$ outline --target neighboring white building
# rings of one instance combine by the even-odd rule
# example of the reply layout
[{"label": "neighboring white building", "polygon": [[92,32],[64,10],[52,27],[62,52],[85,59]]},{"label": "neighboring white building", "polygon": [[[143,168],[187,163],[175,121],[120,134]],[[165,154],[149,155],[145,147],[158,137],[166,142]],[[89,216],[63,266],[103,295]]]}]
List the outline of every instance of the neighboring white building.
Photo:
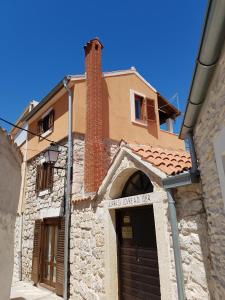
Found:
[{"label": "neighboring white building", "polygon": [[21,280],[21,253],[22,241],[21,232],[23,224],[23,214],[25,195],[25,181],[27,168],[27,164],[28,140],[27,141],[28,134],[27,130],[28,126],[24,119],[29,112],[39,103],[33,99],[27,106],[23,112],[17,120],[15,125],[19,127],[12,127],[10,134],[21,151],[23,159],[21,166],[21,182],[19,199],[17,211],[17,216],[16,220],[15,233],[14,256],[15,256],[14,263],[13,282],[17,282],[17,281]]},{"label": "neighboring white building", "polygon": [[0,127],[0,196],[0,237],[1,241],[0,246],[0,264],[1,268],[0,277],[0,287],[1,299],[9,299],[13,272],[13,260],[14,238],[14,229],[18,205],[20,188],[21,180],[21,170],[22,156],[18,148],[9,135]]}]

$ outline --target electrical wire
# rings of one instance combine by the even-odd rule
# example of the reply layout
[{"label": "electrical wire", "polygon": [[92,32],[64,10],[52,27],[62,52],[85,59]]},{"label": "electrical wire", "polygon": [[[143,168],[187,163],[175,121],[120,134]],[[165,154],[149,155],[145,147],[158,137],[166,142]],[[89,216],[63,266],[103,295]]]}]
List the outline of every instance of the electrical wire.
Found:
[{"label": "electrical wire", "polygon": [[5,119],[0,117],[0,121],[4,122],[12,126],[13,127],[14,127],[27,132],[32,135],[36,136],[49,142],[57,145],[63,147],[68,148],[67,146],[63,145],[62,145],[59,143],[54,141],[42,136],[43,135],[37,134],[29,130],[23,128],[17,125],[12,123],[13,122],[8,121]]}]

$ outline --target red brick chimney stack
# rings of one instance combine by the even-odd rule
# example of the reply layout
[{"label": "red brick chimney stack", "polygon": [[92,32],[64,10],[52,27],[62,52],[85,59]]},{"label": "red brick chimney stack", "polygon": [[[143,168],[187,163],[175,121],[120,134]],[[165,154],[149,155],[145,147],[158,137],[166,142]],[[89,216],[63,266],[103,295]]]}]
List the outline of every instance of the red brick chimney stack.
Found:
[{"label": "red brick chimney stack", "polygon": [[85,192],[96,192],[102,181],[106,173],[107,163],[107,156],[103,141],[103,100],[102,81],[101,58],[101,53],[103,46],[97,37],[91,40],[84,46],[85,52],[86,78],[87,85],[86,120],[85,149],[84,176]]}]

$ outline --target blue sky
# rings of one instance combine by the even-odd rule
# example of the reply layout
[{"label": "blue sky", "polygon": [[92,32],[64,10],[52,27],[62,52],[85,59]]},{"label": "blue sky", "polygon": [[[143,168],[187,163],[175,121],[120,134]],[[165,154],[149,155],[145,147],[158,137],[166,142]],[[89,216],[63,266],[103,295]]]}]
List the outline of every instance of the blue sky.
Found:
[{"label": "blue sky", "polygon": [[[192,76],[195,61],[200,39],[207,1],[203,0],[177,0],[171,1],[163,0],[135,0],[115,0],[111,1],[101,0],[72,1],[46,0],[33,1],[29,0],[9,0],[0,2],[0,36],[1,40],[0,55],[0,101],[1,107],[0,116],[14,122],[31,99],[40,101],[65,74],[79,74],[84,72],[84,58],[83,45],[91,38],[98,36],[104,45],[103,56],[103,70],[108,71],[122,69],[127,69],[133,66],[164,96],[169,99],[178,91],[181,111],[184,111]],[[180,119],[176,124],[177,132],[180,125]],[[6,125],[0,122],[0,126],[10,129]]]}]

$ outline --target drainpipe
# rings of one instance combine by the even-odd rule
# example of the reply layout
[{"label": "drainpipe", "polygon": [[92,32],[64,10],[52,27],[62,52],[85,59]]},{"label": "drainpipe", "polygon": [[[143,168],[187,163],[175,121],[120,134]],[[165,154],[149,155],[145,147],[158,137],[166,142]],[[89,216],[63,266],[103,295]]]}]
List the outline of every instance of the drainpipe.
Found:
[{"label": "drainpipe", "polygon": [[172,233],[173,247],[175,263],[176,275],[178,294],[178,300],[186,300],[184,284],[184,279],[182,265],[182,261],[179,240],[179,234],[178,227],[176,210],[175,203],[173,195],[173,188],[175,188],[199,182],[199,174],[196,154],[194,146],[192,132],[189,132],[187,136],[189,143],[191,160],[192,164],[192,168],[188,172],[165,178],[162,180],[163,186],[167,192],[168,204],[168,208],[170,217],[171,229]]},{"label": "drainpipe", "polygon": [[65,220],[65,228],[64,249],[64,292],[63,296],[64,300],[68,300],[68,286],[69,266],[69,238],[70,230],[69,232],[70,225],[70,221],[71,199],[71,194],[72,162],[73,149],[72,136],[72,93],[68,86],[68,79],[70,78],[65,78],[63,81],[64,86],[68,94],[68,155],[67,166],[66,187]]},{"label": "drainpipe", "polygon": [[199,172],[197,164],[197,158],[195,149],[194,145],[193,136],[193,132],[191,131],[186,134],[186,139],[188,140],[190,151],[190,153],[192,165],[190,172],[192,174],[199,175]]},{"label": "drainpipe", "polygon": [[179,240],[179,235],[178,228],[176,211],[174,198],[173,197],[172,189],[167,189],[168,203],[168,207],[169,211],[170,219],[172,234],[173,245],[174,255],[176,274],[177,285],[178,293],[178,299],[181,300],[186,300],[184,284],[184,279],[182,265],[181,253],[180,249]]}]

